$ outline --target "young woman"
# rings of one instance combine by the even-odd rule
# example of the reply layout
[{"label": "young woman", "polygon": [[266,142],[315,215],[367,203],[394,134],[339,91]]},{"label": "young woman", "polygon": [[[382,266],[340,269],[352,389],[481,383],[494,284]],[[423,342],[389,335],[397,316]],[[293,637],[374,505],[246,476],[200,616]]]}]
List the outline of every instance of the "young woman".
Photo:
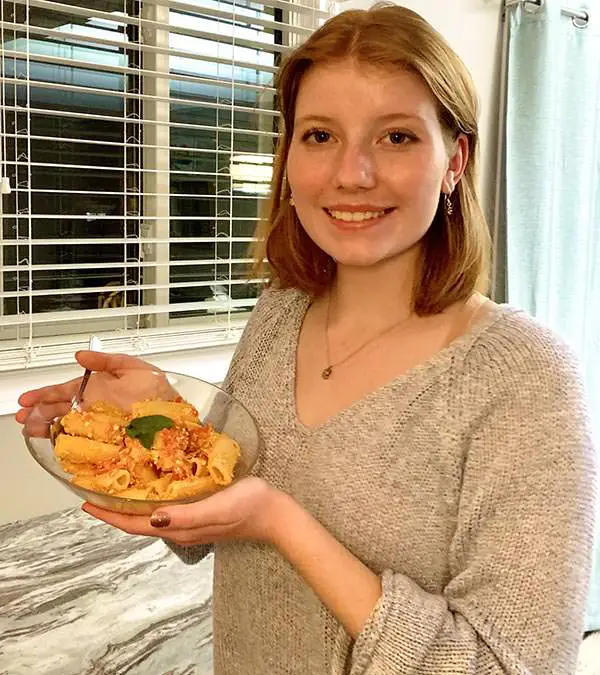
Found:
[{"label": "young woman", "polygon": [[[283,123],[273,184],[272,206],[257,259],[269,258],[271,283],[260,299],[235,354],[225,385],[256,417],[266,446],[254,475],[198,504],[160,509],[150,518],[118,515],[85,505],[87,512],[129,533],[163,537],[188,563],[198,559],[214,545],[214,646],[216,675],[279,675],[510,674],[561,675],[573,672],[582,631],[593,531],[593,453],[576,363],[560,340],[524,313],[485,298],[488,237],[476,190],[478,136],[476,96],[463,64],[439,34],[417,14],[393,5],[366,11],[350,11],[333,18],[289,57],[279,71],[277,87]],[[146,367],[135,358],[84,352],[77,359],[117,387],[130,366]],[[73,394],[74,382],[23,394],[18,420],[25,423],[32,405],[61,406]]]}]

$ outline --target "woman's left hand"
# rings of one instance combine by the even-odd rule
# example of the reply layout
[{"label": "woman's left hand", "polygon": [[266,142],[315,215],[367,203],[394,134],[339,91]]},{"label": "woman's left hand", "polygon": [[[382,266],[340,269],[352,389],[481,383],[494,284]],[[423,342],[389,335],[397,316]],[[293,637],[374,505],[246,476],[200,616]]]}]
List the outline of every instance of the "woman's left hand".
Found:
[{"label": "woman's left hand", "polygon": [[161,507],[154,512],[151,517],[121,514],[99,508],[88,503],[84,504],[83,510],[95,517],[129,534],[162,537],[182,546],[189,546],[231,540],[250,540],[272,543],[275,535],[274,518],[276,512],[275,503],[283,494],[258,477],[248,477],[207,498],[191,504]]}]

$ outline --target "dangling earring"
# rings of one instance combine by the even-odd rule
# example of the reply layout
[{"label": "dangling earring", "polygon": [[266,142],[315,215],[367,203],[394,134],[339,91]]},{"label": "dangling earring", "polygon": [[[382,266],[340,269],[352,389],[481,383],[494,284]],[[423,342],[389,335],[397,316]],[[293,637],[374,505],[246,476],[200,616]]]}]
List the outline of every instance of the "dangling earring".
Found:
[{"label": "dangling earring", "polygon": [[289,203],[291,207],[295,207],[295,203],[293,197],[291,197],[290,196]]},{"label": "dangling earring", "polygon": [[454,209],[451,197],[451,193],[446,193],[445,196],[444,201],[445,211],[447,216],[452,216]]}]

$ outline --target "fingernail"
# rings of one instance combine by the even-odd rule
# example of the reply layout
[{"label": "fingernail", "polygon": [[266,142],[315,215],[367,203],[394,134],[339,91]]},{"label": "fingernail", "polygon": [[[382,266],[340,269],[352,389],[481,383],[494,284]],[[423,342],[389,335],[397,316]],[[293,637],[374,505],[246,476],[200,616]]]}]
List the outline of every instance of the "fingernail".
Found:
[{"label": "fingernail", "polygon": [[150,520],[151,525],[158,528],[167,527],[170,523],[171,520],[169,514],[161,512],[157,512],[152,514]]}]

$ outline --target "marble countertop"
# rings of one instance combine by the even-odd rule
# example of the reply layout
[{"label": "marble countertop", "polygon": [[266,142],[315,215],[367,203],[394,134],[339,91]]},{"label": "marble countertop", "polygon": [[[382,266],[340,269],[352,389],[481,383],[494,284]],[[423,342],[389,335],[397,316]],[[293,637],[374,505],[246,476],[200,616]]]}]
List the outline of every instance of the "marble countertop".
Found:
[{"label": "marble countertop", "polygon": [[189,675],[212,675],[212,626],[211,615],[212,555],[195,566],[186,566],[159,540],[127,535],[93,519],[78,509],[69,510],[0,527],[0,675]]}]

